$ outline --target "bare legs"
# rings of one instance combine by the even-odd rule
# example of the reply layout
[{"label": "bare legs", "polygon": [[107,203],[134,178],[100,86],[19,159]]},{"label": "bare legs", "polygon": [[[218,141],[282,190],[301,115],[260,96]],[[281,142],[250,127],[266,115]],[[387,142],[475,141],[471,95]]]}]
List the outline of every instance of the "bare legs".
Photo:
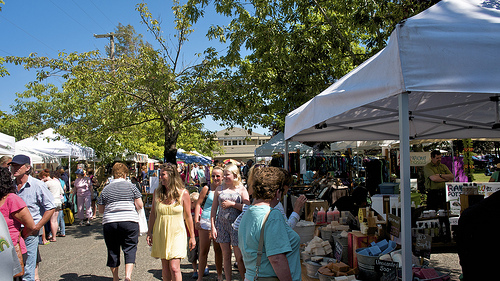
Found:
[{"label": "bare legs", "polygon": [[241,281],[245,279],[245,275],[246,269],[243,260],[241,252],[238,246],[233,246],[233,249],[237,263],[239,272],[241,277]]},{"label": "bare legs", "polygon": [[163,281],[168,281],[172,280],[174,281],[178,281],[182,280],[182,276],[180,268],[180,259],[174,259],[168,260],[162,259],[162,277]]},{"label": "bare legs", "polygon": [[132,272],[135,264],[133,263],[127,263],[129,264],[125,264],[125,281],[130,281],[131,279]]},{"label": "bare legs", "polygon": [[222,267],[223,261],[223,257],[221,248],[219,243],[215,242],[215,240],[213,240],[213,246],[215,254],[215,260],[217,275],[218,280],[222,281],[223,279],[222,272],[223,268]]},{"label": "bare legs", "polygon": [[52,236],[50,240],[51,242],[55,242],[56,240],[57,233],[58,227],[58,219],[59,211],[55,211],[52,215],[50,219],[50,224],[51,232]]},{"label": "bare legs", "polygon": [[[198,270],[199,274],[198,277],[198,281],[201,281],[203,278],[203,272],[206,267],[208,255],[210,248],[210,243],[212,239],[210,237],[210,231],[201,229],[199,232],[199,257]],[[214,247],[215,257],[215,261],[217,273],[218,280],[222,280],[222,252],[219,244],[214,241],[213,243]]]},{"label": "bare legs", "polygon": [[118,273],[119,273],[118,271],[119,267],[110,267],[110,269],[112,273],[113,277],[113,281],[119,281],[119,277]]},{"label": "bare legs", "polygon": [[[227,280],[231,280],[232,272],[231,268],[232,268],[231,260],[232,256],[231,246],[230,243],[220,243],[220,246],[222,250],[223,258],[224,271],[226,279]],[[238,267],[239,272],[242,279],[240,280],[244,280],[245,272],[246,270],[243,262],[242,255],[240,250],[238,246],[233,246],[233,248]]]},{"label": "bare legs", "polygon": [[227,281],[232,280],[232,272],[231,267],[232,269],[231,261],[232,253],[230,243],[221,243],[219,244],[222,250],[223,258],[223,266],[224,268],[225,278]]},{"label": "bare legs", "polygon": [[[133,263],[127,263],[129,264],[125,264],[125,277],[124,281],[130,281],[131,279],[132,272],[135,264]],[[113,277],[113,281],[118,281],[120,280],[119,275],[119,267],[110,267]]]}]

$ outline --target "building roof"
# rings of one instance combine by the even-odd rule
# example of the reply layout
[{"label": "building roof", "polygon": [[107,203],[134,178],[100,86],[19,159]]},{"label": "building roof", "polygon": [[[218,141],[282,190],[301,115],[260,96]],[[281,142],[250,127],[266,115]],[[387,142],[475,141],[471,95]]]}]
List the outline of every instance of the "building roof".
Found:
[{"label": "building roof", "polygon": [[245,130],[241,128],[235,127],[231,129],[226,129],[216,132],[216,136],[219,140],[226,139],[233,139],[236,137],[242,137],[254,139],[270,138],[272,137],[261,134],[253,132],[251,134],[246,130]]}]

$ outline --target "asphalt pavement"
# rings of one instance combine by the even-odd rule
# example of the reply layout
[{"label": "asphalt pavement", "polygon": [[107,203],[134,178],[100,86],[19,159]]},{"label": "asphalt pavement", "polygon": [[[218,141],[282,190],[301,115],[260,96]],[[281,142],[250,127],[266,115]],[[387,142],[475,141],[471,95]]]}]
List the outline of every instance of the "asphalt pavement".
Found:
[{"label": "asphalt pavement", "polygon": [[[39,274],[41,281],[68,281],[77,280],[100,281],[112,281],[112,275],[110,269],[106,266],[107,256],[107,251],[102,232],[101,218],[97,218],[91,222],[91,226],[79,226],[76,219],[74,224],[66,227],[66,237],[57,237],[57,242],[52,242],[47,245],[40,245],[39,247],[42,257],[42,262],[40,263]],[[150,248],[146,242],[146,236],[144,235],[139,237],[138,249],[136,259],[136,265],[133,271],[132,280],[162,280],[161,275],[161,260],[150,257]],[[193,268],[186,258],[181,261],[181,269],[184,280],[196,280],[192,278]],[[208,265],[211,273],[203,280],[217,280],[215,266],[213,249],[211,247],[208,258]],[[119,270],[121,281],[125,277],[123,253],[120,258],[122,263]],[[232,275],[234,280],[240,280],[238,271],[233,268]]]}]

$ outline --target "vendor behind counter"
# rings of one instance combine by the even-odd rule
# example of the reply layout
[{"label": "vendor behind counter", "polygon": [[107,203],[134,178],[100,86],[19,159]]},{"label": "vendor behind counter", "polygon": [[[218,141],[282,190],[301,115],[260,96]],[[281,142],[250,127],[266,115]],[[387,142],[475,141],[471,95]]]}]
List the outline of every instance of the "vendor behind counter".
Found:
[{"label": "vendor behind counter", "polygon": [[336,207],[340,211],[350,211],[353,216],[357,216],[359,208],[363,208],[367,206],[368,190],[362,186],[357,186],[353,191],[351,196],[346,196],[342,197],[337,200],[332,204],[330,206],[332,210]]}]

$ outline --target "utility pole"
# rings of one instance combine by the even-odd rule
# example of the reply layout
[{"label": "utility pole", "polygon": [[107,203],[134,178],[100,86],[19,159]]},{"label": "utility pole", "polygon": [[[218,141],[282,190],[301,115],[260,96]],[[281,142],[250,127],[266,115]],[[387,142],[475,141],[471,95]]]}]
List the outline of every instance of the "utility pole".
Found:
[{"label": "utility pole", "polygon": [[107,34],[94,34],[94,37],[97,38],[109,38],[110,40],[110,57],[113,61],[114,57],[115,49],[114,41],[114,37],[116,35],[112,32],[111,32]]}]

